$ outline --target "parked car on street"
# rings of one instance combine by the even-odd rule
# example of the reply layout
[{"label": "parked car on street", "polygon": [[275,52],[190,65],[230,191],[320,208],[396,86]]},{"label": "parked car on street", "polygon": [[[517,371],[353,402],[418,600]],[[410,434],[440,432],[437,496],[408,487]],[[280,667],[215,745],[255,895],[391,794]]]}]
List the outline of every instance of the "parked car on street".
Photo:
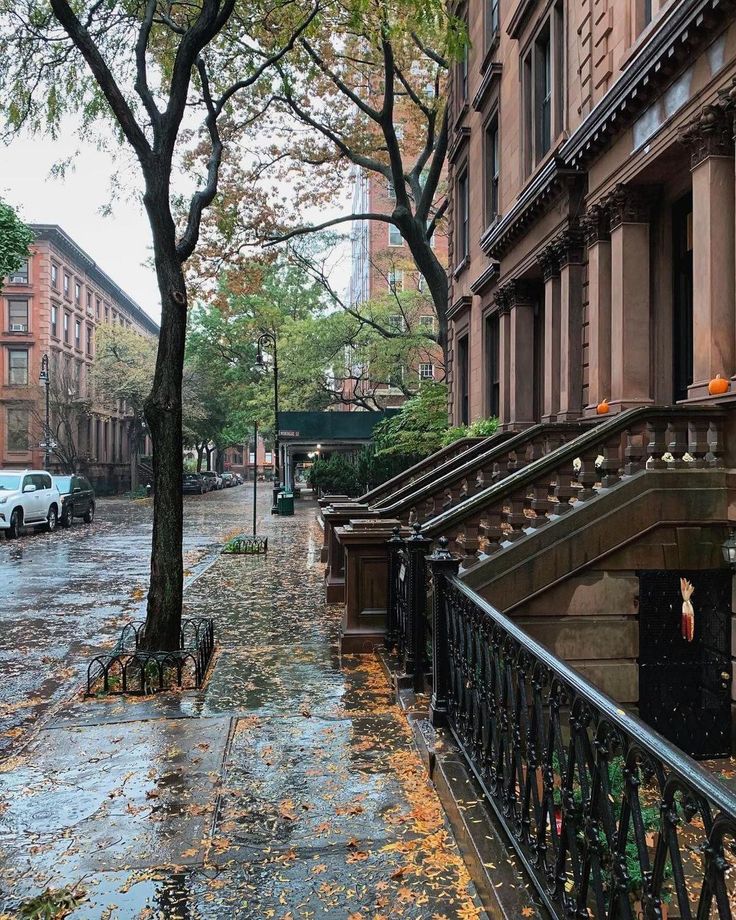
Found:
[{"label": "parked car on street", "polygon": [[202,471],[199,475],[203,478],[208,486],[208,490],[216,490],[222,488],[222,482],[218,474],[214,471]]},{"label": "parked car on street", "polygon": [[8,540],[17,537],[23,526],[37,527],[41,526],[50,532],[56,529],[59,514],[60,500],[59,492],[50,474],[44,471],[22,470],[0,470],[0,531],[4,531]]},{"label": "parked car on street", "polygon": [[222,472],[221,477],[224,488],[230,488],[236,485],[236,481],[234,475],[229,472]]},{"label": "parked car on street", "polygon": [[183,481],[182,486],[184,494],[203,494],[209,490],[209,485],[200,473],[185,472],[183,475]]},{"label": "parked car on street", "polygon": [[94,520],[95,510],[95,494],[90,482],[84,477],[76,475],[72,476],[54,476],[53,480],[58,489],[60,496],[59,523],[65,527],[72,526],[74,517],[82,517],[85,523],[91,524]]},{"label": "parked car on street", "polygon": [[235,475],[236,484],[238,485],[242,485],[244,481],[243,477],[241,474],[237,473]]}]

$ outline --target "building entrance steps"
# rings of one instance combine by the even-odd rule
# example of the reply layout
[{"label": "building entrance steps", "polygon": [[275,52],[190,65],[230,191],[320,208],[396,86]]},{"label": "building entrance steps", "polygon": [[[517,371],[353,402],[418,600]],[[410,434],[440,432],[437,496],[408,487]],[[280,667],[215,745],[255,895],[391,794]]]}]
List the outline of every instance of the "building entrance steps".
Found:
[{"label": "building entrance steps", "polygon": [[[328,920],[443,917],[468,920],[485,916],[439,801],[413,744],[412,734],[375,657],[338,657],[339,608],[325,606],[314,503],[299,503],[292,518],[269,516],[270,494],[262,494],[260,515],[269,538],[269,556],[221,556],[186,592],[186,615],[215,617],[219,650],[204,690],[142,699],[70,700],[24,750],[7,757],[0,768],[0,844],[3,850],[0,914],[16,915],[20,901],[45,891],[79,884],[85,896],[70,918],[185,916],[194,920],[251,920],[322,917]],[[243,501],[243,524],[249,516],[248,501]]]}]

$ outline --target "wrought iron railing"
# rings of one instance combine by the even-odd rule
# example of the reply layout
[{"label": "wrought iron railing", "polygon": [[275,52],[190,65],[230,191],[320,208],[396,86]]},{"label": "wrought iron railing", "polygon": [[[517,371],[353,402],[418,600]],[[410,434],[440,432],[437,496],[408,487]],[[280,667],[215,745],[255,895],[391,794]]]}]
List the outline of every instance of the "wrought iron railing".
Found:
[{"label": "wrought iron railing", "polygon": [[176,687],[180,689],[199,689],[203,684],[214,649],[214,621],[210,618],[188,618],[182,620],[180,635],[180,649],[173,651],[153,651],[142,649],[140,643],[145,623],[141,621],[131,621],[124,626],[119,639],[111,652],[96,656],[90,661],[87,671],[87,695],[99,692],[106,694],[149,694]]},{"label": "wrought iron railing", "polygon": [[458,580],[459,558],[448,553],[445,539],[430,560],[433,582],[433,723],[449,727],[547,908],[557,920],[661,920],[669,914],[688,920],[732,920],[736,907],[736,797],[710,773],[617,704]]},{"label": "wrought iron railing", "polygon": [[428,651],[428,638],[431,634],[427,621],[429,609],[427,603],[427,576],[426,557],[432,542],[421,536],[418,523],[408,539],[402,539],[399,528],[394,528],[393,537],[388,541],[389,559],[389,572],[387,618],[387,648],[397,654],[403,674],[412,678],[415,689],[422,689],[425,675],[431,663],[431,656]]}]

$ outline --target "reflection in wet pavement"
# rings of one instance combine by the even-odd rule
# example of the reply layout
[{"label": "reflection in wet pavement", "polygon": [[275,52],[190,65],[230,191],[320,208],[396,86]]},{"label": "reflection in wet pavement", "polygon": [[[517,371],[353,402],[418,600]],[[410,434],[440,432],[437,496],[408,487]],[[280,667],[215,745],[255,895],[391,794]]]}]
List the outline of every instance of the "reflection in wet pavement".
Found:
[{"label": "reflection in wet pavement", "polygon": [[[0,756],[17,747],[41,714],[68,695],[70,682],[81,680],[88,659],[97,650],[115,640],[124,621],[139,617],[144,605],[150,560],[151,502],[101,498],[98,502],[96,521],[91,527],[77,521],[72,528],[49,534],[28,532],[15,542],[0,538],[0,581],[4,598],[0,610]],[[185,566],[192,570],[218,548],[223,536],[244,525],[249,513],[246,487],[185,498]]]},{"label": "reflection in wet pavement", "polygon": [[263,519],[271,540],[268,557],[220,557],[186,592],[186,613],[214,615],[219,649],[215,666],[203,691],[144,699],[75,700],[64,706],[23,752],[0,766],[0,847],[5,852],[0,913],[33,894],[82,882],[87,900],[71,914],[76,918],[306,918],[315,916],[353,920],[444,917],[468,920],[482,915],[438,801],[414,752],[406,723],[393,702],[377,660],[369,656],[338,661],[336,653],[340,610],[324,607],[323,568],[317,563],[320,538],[311,503],[298,503],[295,517],[268,519],[265,495]]}]

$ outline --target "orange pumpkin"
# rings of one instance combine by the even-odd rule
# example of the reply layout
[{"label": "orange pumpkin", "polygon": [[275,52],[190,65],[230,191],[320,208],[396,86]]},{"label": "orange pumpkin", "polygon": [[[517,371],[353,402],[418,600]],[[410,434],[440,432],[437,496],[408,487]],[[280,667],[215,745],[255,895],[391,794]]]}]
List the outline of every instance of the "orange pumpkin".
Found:
[{"label": "orange pumpkin", "polygon": [[597,414],[601,415],[606,414],[610,411],[610,407],[608,403],[606,397],[597,405],[596,410]]},{"label": "orange pumpkin", "polygon": [[716,377],[710,380],[708,387],[709,394],[715,396],[724,394],[729,390],[730,382],[717,373]]}]

